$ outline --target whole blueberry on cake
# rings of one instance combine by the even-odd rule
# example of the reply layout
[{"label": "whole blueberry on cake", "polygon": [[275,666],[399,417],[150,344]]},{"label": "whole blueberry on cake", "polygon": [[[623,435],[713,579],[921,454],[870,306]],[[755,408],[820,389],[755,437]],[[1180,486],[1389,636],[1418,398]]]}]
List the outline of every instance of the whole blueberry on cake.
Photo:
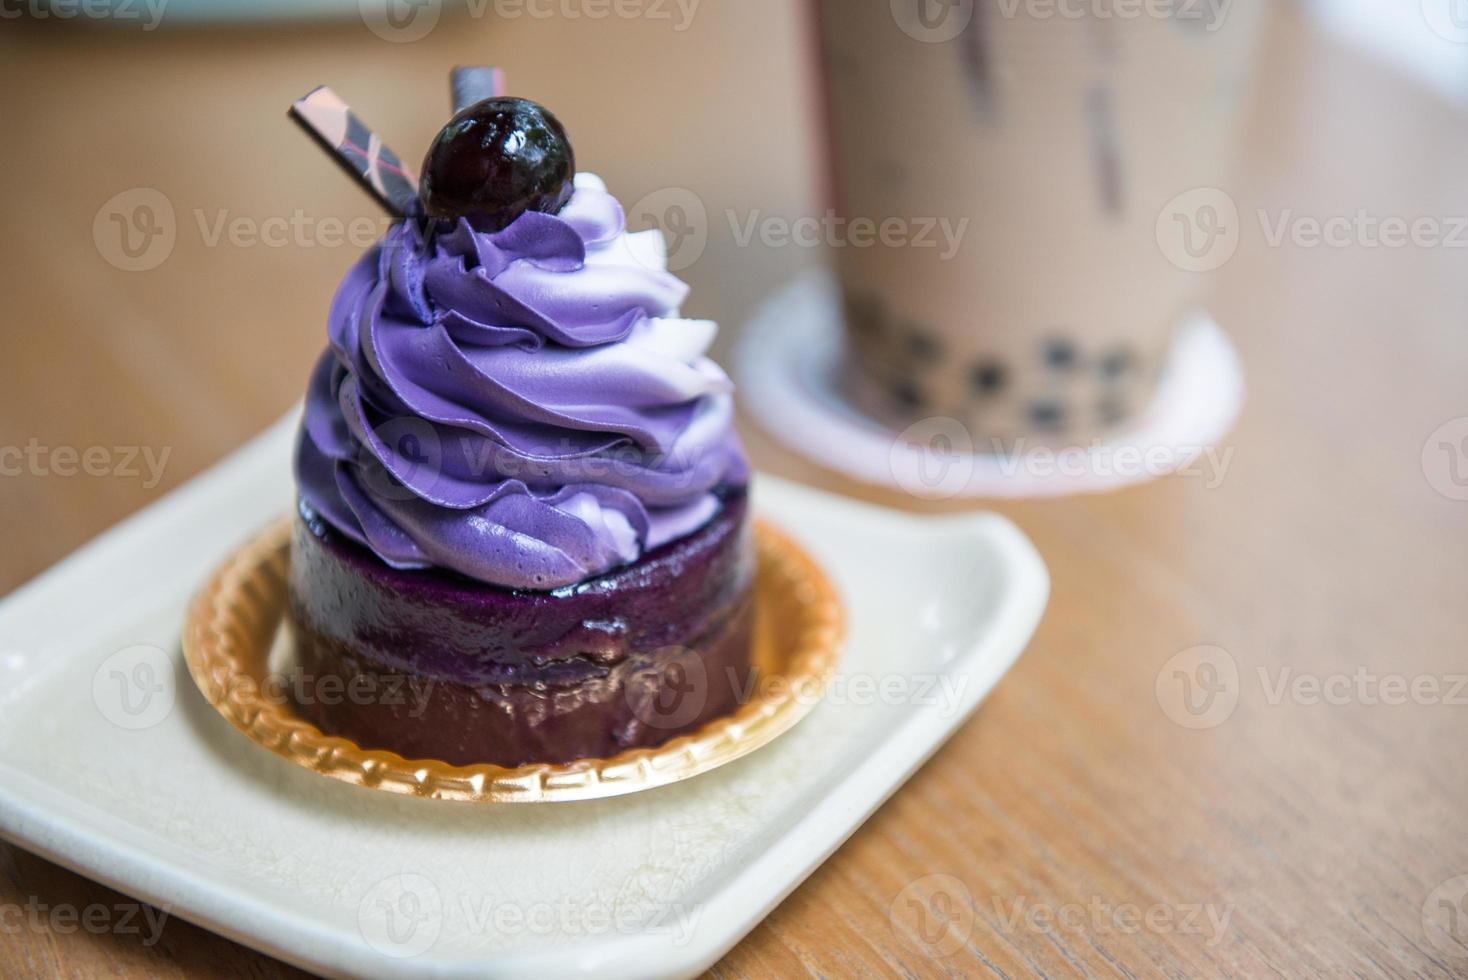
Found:
[{"label": "whole blueberry on cake", "polygon": [[462,108],[433,142],[405,216],[345,276],[329,309],[329,345],[311,376],[296,461],[300,514],[291,547],[289,620],[300,683],[292,686],[299,713],[327,733],[413,758],[507,765],[607,757],[629,748],[655,746],[735,710],[750,673],[753,565],[745,492],[749,470],[733,427],[732,384],[706,354],[717,327],[679,313],[688,288],[667,271],[660,232],[627,232],[622,208],[597,177],[577,172],[566,131],[549,111],[523,99],[491,97]]}]

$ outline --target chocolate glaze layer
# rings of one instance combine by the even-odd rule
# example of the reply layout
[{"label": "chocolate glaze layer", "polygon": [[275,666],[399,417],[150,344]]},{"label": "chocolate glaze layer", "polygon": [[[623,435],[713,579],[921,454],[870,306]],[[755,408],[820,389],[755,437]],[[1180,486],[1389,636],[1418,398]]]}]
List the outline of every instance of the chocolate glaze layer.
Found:
[{"label": "chocolate glaze layer", "polygon": [[485,585],[442,570],[394,570],[303,508],[292,542],[289,615],[301,678],[291,687],[299,713],[326,732],[349,738],[366,748],[388,748],[410,758],[437,758],[453,764],[563,762],[659,744],[735,710],[749,678],[754,564],[743,492],[725,496],[715,517],[693,534],[654,550],[629,566],[554,592],[515,591]]}]

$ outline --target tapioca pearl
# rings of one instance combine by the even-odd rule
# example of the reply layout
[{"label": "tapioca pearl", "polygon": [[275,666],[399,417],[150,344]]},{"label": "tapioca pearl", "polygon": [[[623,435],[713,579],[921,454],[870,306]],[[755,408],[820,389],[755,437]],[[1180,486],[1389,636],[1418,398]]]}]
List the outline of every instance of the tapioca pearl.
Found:
[{"label": "tapioca pearl", "polygon": [[920,329],[910,327],[906,333],[905,346],[907,355],[917,362],[925,364],[933,364],[942,357],[942,346],[938,340]]},{"label": "tapioca pearl", "polygon": [[1066,412],[1064,406],[1056,401],[1047,400],[1032,403],[1028,413],[1031,424],[1041,431],[1055,432],[1064,429],[1066,422]]},{"label": "tapioca pearl", "polygon": [[1101,374],[1104,378],[1111,379],[1118,378],[1130,371],[1134,365],[1134,355],[1130,349],[1123,347],[1118,347],[1105,352],[1099,360],[1098,365]]},{"label": "tapioca pearl", "polygon": [[1071,341],[1061,338],[1056,338],[1046,342],[1042,351],[1044,362],[1048,367],[1057,370],[1067,370],[1073,367],[1078,359],[1076,348]]},{"label": "tapioca pearl", "polygon": [[889,390],[890,395],[898,407],[905,410],[920,410],[926,405],[927,400],[923,392],[916,382],[909,379],[901,379],[892,383]]},{"label": "tapioca pearl", "polygon": [[981,396],[992,396],[998,393],[1005,385],[1007,378],[1007,370],[1002,364],[994,361],[986,361],[976,364],[971,368],[969,376],[970,386]]}]

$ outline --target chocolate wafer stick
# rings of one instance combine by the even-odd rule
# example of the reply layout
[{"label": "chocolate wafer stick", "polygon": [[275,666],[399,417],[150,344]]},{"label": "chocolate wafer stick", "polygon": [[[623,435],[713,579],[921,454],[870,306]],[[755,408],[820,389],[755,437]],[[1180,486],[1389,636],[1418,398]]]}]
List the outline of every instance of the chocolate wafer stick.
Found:
[{"label": "chocolate wafer stick", "polygon": [[453,69],[451,76],[453,107],[455,113],[484,99],[503,95],[505,91],[505,75],[502,69],[485,66],[458,66]]},{"label": "chocolate wafer stick", "polygon": [[418,210],[418,179],[382,141],[366,127],[345,102],[328,87],[322,85],[293,103],[289,114],[346,171],[392,215],[403,217]]}]

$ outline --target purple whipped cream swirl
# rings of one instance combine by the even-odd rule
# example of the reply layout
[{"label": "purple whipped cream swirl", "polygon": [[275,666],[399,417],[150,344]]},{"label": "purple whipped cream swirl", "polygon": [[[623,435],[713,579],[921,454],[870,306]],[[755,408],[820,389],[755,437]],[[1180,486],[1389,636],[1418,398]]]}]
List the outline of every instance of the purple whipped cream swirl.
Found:
[{"label": "purple whipped cream swirl", "polygon": [[628,562],[705,524],[720,507],[716,492],[745,484],[749,471],[733,425],[732,383],[705,354],[717,327],[678,316],[688,287],[666,271],[660,232],[626,233],[622,209],[597,178],[582,174],[567,208],[555,216],[528,211],[499,233],[477,233],[464,222],[425,238],[413,221],[399,223],[351,269],[336,293],[329,315],[329,345],[311,377],[295,468],[303,504],[328,524],[398,568],[442,567],[499,587],[546,590],[570,585]]}]

